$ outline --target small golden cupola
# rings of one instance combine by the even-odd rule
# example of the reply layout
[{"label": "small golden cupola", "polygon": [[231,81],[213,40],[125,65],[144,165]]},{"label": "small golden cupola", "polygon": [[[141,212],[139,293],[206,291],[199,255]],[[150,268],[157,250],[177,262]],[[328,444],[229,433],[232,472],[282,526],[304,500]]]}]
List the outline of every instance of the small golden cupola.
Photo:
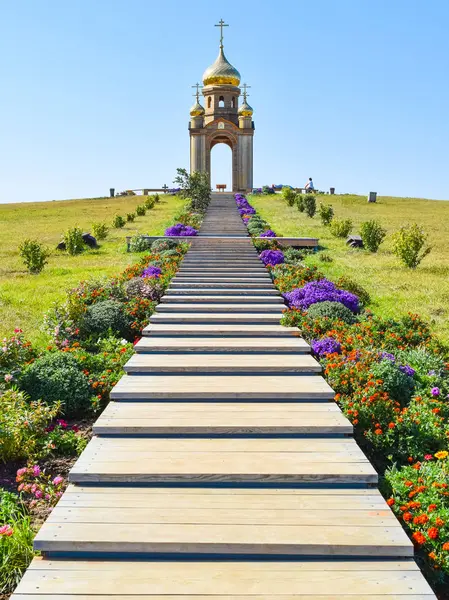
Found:
[{"label": "small golden cupola", "polygon": [[243,91],[243,102],[241,106],[239,108],[238,113],[239,117],[252,117],[254,112],[252,107],[249,104],[247,100],[247,96],[248,96],[247,90],[250,86],[249,87],[246,83],[242,85]]}]

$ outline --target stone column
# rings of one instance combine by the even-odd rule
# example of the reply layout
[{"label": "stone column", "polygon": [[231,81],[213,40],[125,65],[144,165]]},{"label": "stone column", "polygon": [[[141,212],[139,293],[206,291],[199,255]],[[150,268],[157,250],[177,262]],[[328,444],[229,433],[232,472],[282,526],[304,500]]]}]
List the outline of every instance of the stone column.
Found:
[{"label": "stone column", "polygon": [[252,189],[253,185],[253,137],[250,135],[240,135],[238,145],[238,189],[242,191],[247,191]]},{"label": "stone column", "polygon": [[203,172],[207,171],[206,158],[206,136],[199,134],[191,134],[190,141],[190,172]]}]

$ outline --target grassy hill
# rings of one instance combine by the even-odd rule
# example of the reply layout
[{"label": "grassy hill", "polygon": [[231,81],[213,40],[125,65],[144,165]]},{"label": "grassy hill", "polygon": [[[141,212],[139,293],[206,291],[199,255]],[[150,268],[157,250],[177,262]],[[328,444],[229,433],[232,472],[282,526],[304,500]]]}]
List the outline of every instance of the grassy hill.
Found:
[{"label": "grassy hill", "polygon": [[[372,219],[378,220],[388,232],[387,237],[376,255],[363,250],[349,249],[343,240],[332,237],[328,229],[322,225],[318,216],[311,219],[294,207],[287,206],[280,195],[272,196],[252,196],[250,200],[259,213],[269,222],[273,230],[285,236],[314,236],[320,238],[320,245],[334,258],[332,263],[321,262],[319,253],[306,259],[307,265],[315,264],[328,276],[333,279],[346,275],[363,285],[370,293],[373,301],[372,306],[376,313],[386,316],[394,316],[400,313],[415,312],[420,314],[431,322],[434,329],[444,341],[449,342],[449,247],[447,240],[447,229],[449,221],[449,202],[436,201],[413,198],[379,197],[377,203],[368,204],[366,197],[352,195],[318,196],[317,201],[332,204],[337,218],[352,218],[354,225],[353,233],[357,233],[361,222]],[[422,226],[429,235],[429,240],[432,250],[416,270],[406,269],[391,252],[391,234],[403,224],[415,222]]]},{"label": "grassy hill", "polygon": [[78,284],[82,280],[97,275],[112,275],[136,261],[136,256],[125,251],[125,237],[136,233],[161,234],[184,202],[178,197],[162,195],[159,203],[143,217],[136,217],[135,222],[129,223],[122,229],[110,229],[108,236],[97,250],[86,250],[82,255],[74,256],[54,250],[44,271],[38,275],[31,275],[26,271],[18,253],[19,242],[28,237],[34,238],[54,249],[61,238],[62,233],[70,227],[78,226],[89,232],[93,222],[103,221],[110,225],[115,214],[125,215],[135,211],[136,206],[142,202],[142,196],[89,199],[0,205],[0,338],[10,334],[15,327],[21,327],[30,341],[45,344],[47,338],[41,329],[43,313],[57,300],[63,298],[67,289]]}]

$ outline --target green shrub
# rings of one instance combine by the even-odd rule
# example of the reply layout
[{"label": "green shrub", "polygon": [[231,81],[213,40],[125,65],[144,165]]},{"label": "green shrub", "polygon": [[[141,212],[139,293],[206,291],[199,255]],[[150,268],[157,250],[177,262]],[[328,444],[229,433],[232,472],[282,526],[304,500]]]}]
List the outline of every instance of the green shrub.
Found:
[{"label": "green shrub", "polygon": [[296,192],[292,189],[287,187],[283,187],[282,190],[282,197],[288,205],[288,206],[293,207],[295,203],[296,197]]},{"label": "green shrub", "polygon": [[80,415],[89,408],[91,393],[88,379],[81,370],[80,364],[71,354],[57,351],[45,353],[33,363],[25,368],[21,376],[20,387],[27,392],[33,402],[41,399],[47,404],[51,406],[61,402],[62,406],[62,412],[67,416]]},{"label": "green shrub", "polygon": [[365,248],[371,252],[375,253],[384,239],[386,235],[386,231],[380,224],[380,223],[374,220],[370,220],[362,223],[360,227],[360,233]]},{"label": "green shrub", "polygon": [[35,532],[32,527],[30,518],[27,514],[26,508],[17,495],[8,492],[0,488],[0,524],[8,526],[9,533],[0,537],[0,594],[8,595],[14,591],[26,569],[34,556],[33,543]]},{"label": "green shrub", "polygon": [[190,208],[195,211],[205,212],[209,204],[211,196],[211,188],[208,173],[202,172],[194,172],[190,174],[184,169],[178,168],[174,182],[181,190],[180,194],[185,199],[190,198]]},{"label": "green shrub", "polygon": [[369,304],[371,300],[370,295],[364,287],[348,277],[343,276],[338,279],[336,283],[337,287],[343,289],[356,295],[359,297],[361,303],[365,306]]},{"label": "green shrub", "polygon": [[296,202],[297,208],[300,212],[304,212],[305,210],[305,195],[303,194],[297,194],[296,198]]},{"label": "green shrub", "polygon": [[160,197],[158,193],[156,193],[153,198],[154,198],[154,202],[157,203],[161,202],[160,201]]},{"label": "green shrub", "polygon": [[313,304],[308,308],[307,315],[308,319],[328,318],[333,321],[338,320],[342,320],[348,324],[352,324],[357,320],[351,310],[339,302],[325,301]]},{"label": "green shrub", "polygon": [[318,212],[322,223],[325,227],[326,226],[330,224],[332,220],[334,215],[334,211],[332,205],[328,205],[320,203]]},{"label": "green shrub", "polygon": [[347,237],[352,230],[353,224],[351,219],[333,219],[330,224],[330,228],[331,234],[336,237],[343,238]]},{"label": "green shrub", "polygon": [[328,263],[332,263],[333,261],[333,259],[331,255],[327,252],[320,252],[318,257],[321,262]]},{"label": "green shrub", "polygon": [[431,251],[431,247],[426,245],[427,239],[427,235],[418,224],[402,226],[399,231],[393,234],[393,253],[402,261],[404,265],[410,268],[416,268],[420,263]]},{"label": "green shrub", "polygon": [[135,252],[140,252],[148,250],[151,246],[151,240],[147,239],[142,235],[136,235],[131,238],[129,247],[130,251]]},{"label": "green shrub", "polygon": [[138,217],[139,216],[145,216],[147,210],[144,204],[137,206],[135,211]]},{"label": "green shrub", "polygon": [[76,255],[81,253],[84,249],[84,242],[82,236],[82,230],[78,227],[74,227],[67,230],[64,235],[64,241],[66,248],[67,253],[70,255]]},{"label": "green shrub", "polygon": [[50,251],[42,246],[37,240],[27,239],[19,245],[19,252],[22,259],[29,272],[35,274],[40,273],[48,262],[47,259],[50,255]]},{"label": "green shrub", "polygon": [[13,390],[8,390],[0,396],[0,461],[19,460],[37,455],[41,440],[46,434],[46,430],[60,410],[60,405],[57,401],[52,407],[39,400],[31,403],[24,392]]},{"label": "green shrub", "polygon": [[414,379],[401,371],[397,365],[390,360],[386,359],[372,365],[371,372],[376,380],[383,380],[382,388],[393,398],[405,406],[410,401],[415,387]]},{"label": "green shrub", "polygon": [[310,194],[306,194],[304,198],[304,210],[307,215],[311,218],[313,218],[316,212],[316,198],[314,195]]},{"label": "green shrub", "polygon": [[97,240],[102,240],[106,239],[107,236],[109,231],[109,228],[105,222],[98,222],[92,224],[92,231]]},{"label": "green shrub", "polygon": [[127,222],[134,222],[136,215],[135,213],[127,213],[126,218]]},{"label": "green shrub", "polygon": [[125,225],[125,218],[120,215],[115,215],[112,222],[112,226],[115,228],[123,228]]},{"label": "green shrub", "polygon": [[287,249],[283,250],[284,256],[284,262],[288,264],[296,264],[300,263],[303,258],[303,253],[299,250],[296,249],[292,247],[288,247]]},{"label": "green shrub", "polygon": [[178,246],[179,242],[175,240],[169,239],[159,239],[154,241],[151,245],[151,250],[155,253],[159,253],[165,250],[168,250],[176,248]]},{"label": "green shrub", "polygon": [[125,336],[129,330],[129,320],[125,312],[123,303],[112,300],[102,300],[88,306],[84,317],[83,330],[86,335],[103,336],[114,334]]},{"label": "green shrub", "polygon": [[151,210],[154,206],[156,201],[155,198],[156,197],[148,196],[144,201],[144,205],[147,210]]},{"label": "green shrub", "polygon": [[247,227],[248,233],[253,236],[258,236],[269,228],[269,224],[258,215],[256,214],[251,217],[248,222]]}]

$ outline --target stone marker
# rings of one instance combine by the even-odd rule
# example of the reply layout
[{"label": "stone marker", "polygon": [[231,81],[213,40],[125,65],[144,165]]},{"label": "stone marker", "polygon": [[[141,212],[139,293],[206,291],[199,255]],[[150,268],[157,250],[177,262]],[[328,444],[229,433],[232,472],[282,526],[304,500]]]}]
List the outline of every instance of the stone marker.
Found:
[{"label": "stone marker", "polygon": [[370,203],[375,203],[377,199],[377,192],[369,192],[368,201]]}]

